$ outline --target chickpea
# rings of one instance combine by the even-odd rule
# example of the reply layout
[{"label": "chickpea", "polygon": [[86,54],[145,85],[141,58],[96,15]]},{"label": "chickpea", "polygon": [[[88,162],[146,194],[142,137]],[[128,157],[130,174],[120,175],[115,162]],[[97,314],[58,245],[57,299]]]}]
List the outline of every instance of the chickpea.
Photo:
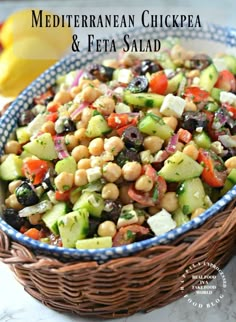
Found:
[{"label": "chickpea", "polygon": [[51,135],[55,135],[56,134],[55,127],[54,123],[52,121],[48,121],[44,123],[41,129],[43,132],[50,133]]},{"label": "chickpea", "polygon": [[21,152],[21,146],[18,141],[12,140],[11,140],[7,142],[5,146],[5,153],[8,154],[20,154]]},{"label": "chickpea", "polygon": [[84,158],[88,158],[90,154],[89,153],[88,147],[87,147],[83,145],[79,145],[77,146],[72,150],[71,154],[74,158],[76,161],[77,162],[82,159]]},{"label": "chickpea", "polygon": [[145,221],[145,216],[143,215],[139,215],[138,213],[138,223],[136,224],[142,225],[143,225],[143,224]]},{"label": "chickpea", "polygon": [[190,157],[194,160],[197,160],[199,152],[195,145],[191,144],[188,145],[184,147],[182,152]]},{"label": "chickpea", "polygon": [[86,158],[79,160],[77,164],[77,168],[80,169],[86,169],[84,170],[91,168],[91,163],[89,158]]},{"label": "chickpea", "polygon": [[109,162],[103,166],[103,177],[109,182],[114,182],[118,179],[119,179],[122,173],[122,172],[121,168],[115,163]]},{"label": "chickpea", "polygon": [[160,202],[160,206],[165,209],[169,212],[175,211],[178,207],[178,199],[175,192],[166,192]]},{"label": "chickpea", "polygon": [[79,86],[76,86],[72,87],[70,91],[70,96],[71,94],[72,99],[75,98],[76,95],[79,94],[79,93],[81,90]]},{"label": "chickpea", "polygon": [[225,165],[227,169],[228,172],[232,171],[231,170],[236,168],[236,156],[234,156],[230,158],[225,161]]},{"label": "chickpea", "polygon": [[196,217],[203,213],[206,209],[202,208],[197,208],[191,215],[191,219],[195,218]]},{"label": "chickpea", "polygon": [[75,135],[71,134],[67,134],[65,137],[65,143],[68,151],[72,151],[77,145],[78,147],[78,140]]},{"label": "chickpea", "polygon": [[8,208],[12,208],[17,210],[21,210],[23,207],[18,201],[15,194],[11,194],[5,201],[5,203]]},{"label": "chickpea", "polygon": [[29,221],[32,225],[36,225],[40,223],[42,215],[37,213],[29,216]]},{"label": "chickpea", "polygon": [[101,94],[101,92],[97,89],[96,88],[91,86],[88,86],[86,87],[82,90],[81,95],[82,100],[87,102],[89,103],[93,103]]},{"label": "chickpea", "polygon": [[100,96],[94,103],[94,105],[101,114],[106,115],[110,115],[113,111],[114,113],[115,107],[115,101],[111,97],[105,96]]},{"label": "chickpea", "polygon": [[74,177],[74,183],[75,185],[80,187],[81,186],[86,185],[88,183],[87,174],[85,169],[80,169],[76,171]]},{"label": "chickpea", "polygon": [[200,71],[198,69],[194,69],[194,70],[189,71],[187,75],[187,77],[192,78],[201,76],[200,75]]},{"label": "chickpea", "polygon": [[132,162],[127,162],[122,168],[122,174],[125,180],[129,181],[133,181],[137,179],[140,176],[142,168],[140,164],[139,163],[135,161],[130,161]]},{"label": "chickpea", "polygon": [[161,150],[162,146],[164,142],[164,140],[163,140],[157,136],[149,136],[145,138],[143,143],[145,150],[150,150],[151,154],[153,154]]},{"label": "chickpea", "polygon": [[74,181],[74,175],[72,173],[62,172],[55,178],[55,185],[57,189],[61,192],[66,192],[64,191],[70,190],[73,185]]},{"label": "chickpea", "polygon": [[93,110],[91,108],[87,107],[83,109],[81,119],[82,122],[87,125],[93,114]]},{"label": "chickpea", "polygon": [[178,151],[182,151],[184,147],[184,144],[182,142],[178,142],[176,146],[176,150]]},{"label": "chickpea", "polygon": [[169,125],[172,130],[173,128],[173,131],[175,131],[178,124],[178,121],[176,117],[172,116],[168,117],[163,117],[163,122],[164,120],[165,124]]},{"label": "chickpea", "polygon": [[96,138],[91,141],[90,140],[89,146],[88,148],[91,155],[97,156],[101,155],[104,150],[104,140],[101,138]]},{"label": "chickpea", "polygon": [[146,175],[143,175],[141,176],[136,180],[135,185],[135,189],[140,190],[145,192],[149,192],[153,187],[153,182],[150,177]]},{"label": "chickpea", "polygon": [[55,95],[53,102],[56,103],[54,102],[58,103],[62,104],[62,105],[72,100],[72,97],[70,93],[64,90],[60,91]]},{"label": "chickpea", "polygon": [[132,199],[130,198],[128,194],[129,186],[127,185],[122,185],[120,188],[120,190],[119,197],[122,203],[122,204],[126,205],[132,203]]},{"label": "chickpea", "polygon": [[78,130],[82,128],[82,129],[85,128],[86,128],[87,124],[86,124],[80,120],[81,121],[76,122],[76,129]]},{"label": "chickpea", "polygon": [[107,199],[116,200],[119,196],[119,190],[116,184],[112,183],[108,183],[105,185],[104,186],[102,190],[102,197],[103,199]]},{"label": "chickpea", "polygon": [[188,99],[184,100],[186,101],[186,104],[184,108],[184,111],[197,111],[197,107],[195,103],[192,101]]},{"label": "chickpea", "polygon": [[108,139],[105,139],[104,148],[105,151],[110,152],[115,156],[124,148],[124,142],[121,140],[122,139],[116,136],[114,136]]},{"label": "chickpea", "polygon": [[79,141],[86,138],[86,129],[82,127],[82,128],[77,129],[74,133],[75,136]]},{"label": "chickpea", "polygon": [[98,231],[97,232],[100,237],[104,237],[108,236],[113,237],[116,233],[116,224],[115,226],[114,222],[110,221],[106,221],[102,222],[98,227]]},{"label": "chickpea", "polygon": [[8,186],[8,189],[11,194],[15,194],[14,193],[17,187],[21,185],[22,181],[20,180],[15,180],[11,182],[10,182]]}]

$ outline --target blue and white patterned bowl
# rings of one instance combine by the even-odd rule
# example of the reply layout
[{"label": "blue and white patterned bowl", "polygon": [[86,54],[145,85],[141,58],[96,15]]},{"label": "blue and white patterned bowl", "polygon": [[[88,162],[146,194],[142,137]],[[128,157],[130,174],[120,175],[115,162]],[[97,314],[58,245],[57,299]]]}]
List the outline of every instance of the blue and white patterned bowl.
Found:
[{"label": "blue and white patterned bowl", "polygon": [[[0,217],[0,229],[14,240],[41,253],[66,259],[72,259],[95,260],[102,261],[123,256],[128,256],[155,245],[169,243],[184,233],[201,225],[209,218],[213,216],[218,212],[236,197],[236,186],[210,208],[205,211],[204,213],[178,228],[164,234],[149,239],[124,246],[106,249],[90,250],[81,250],[62,248],[36,241],[23,235],[11,227]],[[63,59],[46,71],[29,86],[13,103],[5,114],[0,120],[0,155],[2,154],[5,143],[10,135],[16,127],[18,119],[22,111],[27,109],[33,101],[34,97],[46,91],[50,86],[54,84],[57,76],[65,74],[72,70],[80,68],[92,62],[96,62],[104,57],[107,53],[88,53],[85,49],[78,54],[73,54]],[[179,29],[167,29],[163,30],[139,28],[133,30],[130,34],[135,39],[151,39],[155,38],[162,39],[170,36],[179,37],[186,48],[211,54],[219,52],[236,52],[236,30],[228,27],[206,24],[201,30]],[[116,40],[117,48],[121,48],[122,44],[123,34],[112,38]],[[0,184],[0,202],[3,203],[4,197],[4,184]]]}]

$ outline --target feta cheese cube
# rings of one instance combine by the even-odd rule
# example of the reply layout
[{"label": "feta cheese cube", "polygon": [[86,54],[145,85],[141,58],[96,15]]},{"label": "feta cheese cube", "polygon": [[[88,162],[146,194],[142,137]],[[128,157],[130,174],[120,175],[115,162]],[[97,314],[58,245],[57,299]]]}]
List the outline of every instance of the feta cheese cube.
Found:
[{"label": "feta cheese cube", "polygon": [[132,111],[130,106],[126,104],[119,102],[118,102],[115,107],[115,112],[119,114],[120,113],[131,113]]},{"label": "feta cheese cube", "polygon": [[177,224],[176,223],[172,218],[171,214],[164,209],[161,210],[161,211],[152,216],[148,218],[147,222],[151,229],[154,233],[157,236],[167,232],[175,228]]},{"label": "feta cheese cube", "polygon": [[236,106],[236,95],[232,93],[224,91],[220,92],[220,102],[223,103],[227,103],[231,105]]},{"label": "feta cheese cube", "polygon": [[101,178],[102,176],[102,174],[101,167],[97,166],[96,167],[87,169],[86,171],[87,175],[88,182],[92,182],[97,180]]},{"label": "feta cheese cube", "polygon": [[132,70],[128,69],[122,68],[124,69],[121,69],[117,71],[118,75],[117,78],[118,82],[122,83],[127,84],[132,80],[133,76]]},{"label": "feta cheese cube", "polygon": [[172,94],[168,94],[164,99],[164,100],[160,109],[160,112],[166,116],[173,116],[179,118],[181,117],[185,107],[186,103],[187,102],[183,99],[177,96],[175,96]]},{"label": "feta cheese cube", "polygon": [[132,204],[130,204],[125,206],[121,209],[121,213],[118,219],[117,224],[117,228],[118,228],[129,225],[133,224],[138,223],[138,217],[137,213],[134,209]]}]

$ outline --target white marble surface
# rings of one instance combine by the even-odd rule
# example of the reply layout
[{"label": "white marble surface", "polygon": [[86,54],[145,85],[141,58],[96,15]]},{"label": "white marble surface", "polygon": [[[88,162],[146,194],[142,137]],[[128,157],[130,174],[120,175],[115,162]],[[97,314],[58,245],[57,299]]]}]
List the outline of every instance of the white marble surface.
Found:
[{"label": "white marble surface", "polygon": [[[41,8],[47,7],[59,10],[64,7],[75,7],[83,9],[87,8],[90,13],[105,7],[119,7],[119,12],[124,13],[130,10],[135,13],[141,10],[141,7],[146,9],[155,6],[155,12],[187,13],[200,14],[203,20],[236,27],[235,13],[236,3],[234,0],[230,0],[209,2],[203,0],[195,1],[165,0],[155,1],[149,0],[148,4],[145,0],[131,0],[127,1],[123,0],[117,1],[101,0],[75,1],[71,0],[66,2],[64,1],[48,0],[50,1],[34,1],[34,6]],[[198,309],[188,302],[185,297],[165,307],[146,314],[137,314],[131,317],[115,320],[118,322],[136,322],[155,321],[176,322],[174,321],[191,322],[220,322],[224,321],[231,322],[236,322],[236,255],[223,270],[227,282],[227,286],[224,298],[215,307]],[[94,319],[87,319],[72,315],[59,313],[49,309],[28,295],[20,284],[16,281],[8,267],[0,262],[0,322],[56,322],[83,322],[94,321]],[[13,11],[21,7],[28,7],[32,5],[32,1],[0,1],[0,21],[4,19]],[[211,297],[206,297],[204,301],[210,301]]]}]

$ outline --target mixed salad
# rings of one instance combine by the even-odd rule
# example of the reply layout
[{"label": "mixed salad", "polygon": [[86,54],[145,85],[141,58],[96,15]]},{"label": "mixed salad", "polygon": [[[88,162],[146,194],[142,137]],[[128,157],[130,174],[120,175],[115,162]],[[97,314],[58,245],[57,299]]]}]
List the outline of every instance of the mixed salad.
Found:
[{"label": "mixed salad", "polygon": [[84,68],[59,77],[55,85],[42,95],[34,98],[33,107],[21,114],[15,134],[5,145],[5,154],[1,157],[0,174],[1,179],[8,182],[8,191],[3,211],[3,215],[7,223],[27,236],[46,243],[65,247],[82,249],[118,246],[160,235],[183,224],[202,213],[236,184],[236,57],[224,53],[213,58],[205,54],[194,53],[183,48],[178,41],[173,39],[166,42],[166,49],[156,53],[121,53],[118,58],[105,60],[100,64],[92,64]]}]

